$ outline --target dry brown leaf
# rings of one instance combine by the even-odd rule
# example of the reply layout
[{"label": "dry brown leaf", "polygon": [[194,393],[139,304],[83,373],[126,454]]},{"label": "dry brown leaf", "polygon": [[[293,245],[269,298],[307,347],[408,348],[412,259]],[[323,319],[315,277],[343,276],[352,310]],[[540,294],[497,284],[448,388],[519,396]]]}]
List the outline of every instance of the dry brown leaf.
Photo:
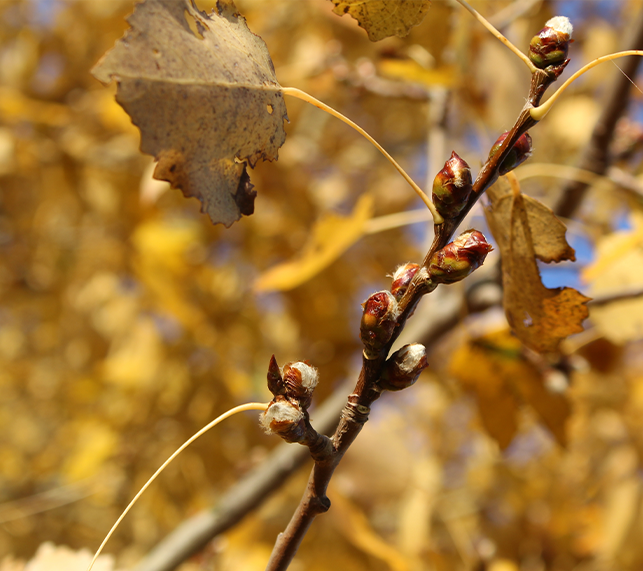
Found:
[{"label": "dry brown leaf", "polygon": [[420,24],[424,18],[430,6],[430,0],[331,0],[335,6],[333,12],[341,16],[348,13],[358,22],[359,26],[365,29],[371,41],[377,41],[392,36],[405,37],[409,32],[411,28]]},{"label": "dry brown leaf", "polygon": [[304,283],[320,272],[334,261],[363,235],[366,223],[372,216],[373,198],[369,195],[363,195],[359,200],[350,216],[344,217],[333,214],[329,214],[318,221],[312,230],[310,239],[297,259],[280,264],[268,270],[260,276],[254,286],[256,291],[286,291],[294,288]]},{"label": "dry brown leaf", "polygon": [[220,0],[210,16],[200,11],[188,0],[147,0],[137,6],[128,20],[131,28],[91,71],[104,84],[116,79],[118,87],[116,98],[141,131],[141,150],[155,157],[158,163],[154,172],[154,178],[168,181],[187,196],[197,197],[213,222],[229,226],[243,215],[253,214],[255,194],[246,169],[249,164],[252,168],[259,159],[274,160],[285,139],[283,120],[287,118],[285,105],[265,43],[250,31],[231,0]]},{"label": "dry brown leaf", "polygon": [[510,444],[517,430],[517,410],[521,402],[531,406],[559,443],[564,446],[566,442],[565,424],[571,412],[569,403],[565,395],[548,391],[543,384],[541,376],[534,366],[524,359],[521,353],[521,343],[507,328],[469,340],[454,353],[450,366],[450,371],[465,387],[475,392],[482,422],[486,430],[498,443],[504,449]]},{"label": "dry brown leaf", "polygon": [[485,217],[500,250],[503,265],[504,306],[508,322],[516,334],[524,344],[539,352],[550,352],[556,350],[560,341],[571,334],[581,332],[583,320],[589,315],[586,303],[590,299],[571,288],[548,289],[542,284],[536,258],[549,262],[574,258],[574,252],[565,239],[565,227],[555,216],[552,211],[534,199],[521,194],[516,179],[513,191],[502,179],[487,191],[491,203],[485,209]]}]

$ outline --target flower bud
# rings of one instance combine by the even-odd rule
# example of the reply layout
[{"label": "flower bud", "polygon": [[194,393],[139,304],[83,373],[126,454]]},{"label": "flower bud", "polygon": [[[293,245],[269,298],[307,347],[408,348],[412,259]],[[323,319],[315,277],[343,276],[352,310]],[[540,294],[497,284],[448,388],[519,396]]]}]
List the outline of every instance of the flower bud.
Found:
[{"label": "flower bud", "polygon": [[402,298],[406,291],[408,286],[419,269],[419,264],[409,262],[397,268],[393,276],[391,288],[391,293],[398,302]]},{"label": "flower bud", "polygon": [[544,69],[549,66],[563,63],[567,57],[569,44],[572,40],[571,39],[573,27],[568,18],[562,16],[558,16],[549,20],[541,31],[531,39],[528,55],[531,62],[539,69]]},{"label": "flower bud", "polygon": [[274,354],[273,354],[270,361],[267,376],[268,388],[271,393],[275,396],[279,394],[285,394],[285,387],[280,369],[278,365]]},{"label": "flower bud", "polygon": [[364,345],[364,353],[367,359],[371,359],[376,358],[379,353],[392,337],[398,315],[397,301],[390,292],[385,290],[372,294],[363,305],[364,309],[360,327],[360,337]]},{"label": "flower bud", "polygon": [[483,263],[488,253],[493,249],[482,233],[476,230],[467,230],[452,242],[434,254],[428,264],[429,278],[435,283],[442,283],[447,284],[454,283],[463,279],[469,275]]},{"label": "flower bud", "polygon": [[432,192],[432,200],[440,214],[445,218],[454,218],[459,214],[466,204],[472,189],[472,181],[471,170],[468,164],[453,151],[450,159],[447,160],[443,168],[436,176],[433,183]]},{"label": "flower bud", "polygon": [[306,410],[310,406],[312,398],[313,392],[318,382],[318,370],[304,362],[293,362],[285,365],[283,369],[283,380],[285,387],[285,393],[286,397],[293,401],[297,401],[302,409]]},{"label": "flower bud", "polygon": [[260,416],[260,423],[267,434],[277,434],[283,439],[288,442],[300,442],[305,437],[306,429],[305,414],[299,405],[288,400],[282,396],[277,396]]},{"label": "flower bud", "polygon": [[387,359],[380,381],[380,385],[384,390],[396,391],[404,389],[414,384],[423,370],[428,366],[425,347],[418,343],[413,343],[402,347]]},{"label": "flower bud", "polygon": [[[518,139],[511,150],[501,163],[499,170],[500,175],[506,174],[521,164],[531,156],[532,144],[532,139],[528,133],[523,133]],[[505,132],[498,138],[490,150],[489,159],[497,152],[510,132]]]}]

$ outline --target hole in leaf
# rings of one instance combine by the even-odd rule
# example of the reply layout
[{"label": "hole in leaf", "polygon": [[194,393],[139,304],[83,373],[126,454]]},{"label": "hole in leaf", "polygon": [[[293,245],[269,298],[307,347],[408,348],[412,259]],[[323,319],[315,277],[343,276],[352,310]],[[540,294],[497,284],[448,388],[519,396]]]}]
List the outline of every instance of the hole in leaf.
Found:
[{"label": "hole in leaf", "polygon": [[184,16],[187,24],[190,29],[195,36],[199,39],[203,40],[204,38],[201,32],[203,30],[203,26],[196,20],[192,14],[191,15],[187,9],[184,12]]},{"label": "hole in leaf", "polygon": [[267,104],[267,109],[268,113],[272,115],[274,109],[272,105],[271,104]]},{"label": "hole in leaf", "polygon": [[533,325],[533,321],[531,317],[528,312],[525,311],[525,318],[523,319],[523,323],[525,327],[530,327]]}]

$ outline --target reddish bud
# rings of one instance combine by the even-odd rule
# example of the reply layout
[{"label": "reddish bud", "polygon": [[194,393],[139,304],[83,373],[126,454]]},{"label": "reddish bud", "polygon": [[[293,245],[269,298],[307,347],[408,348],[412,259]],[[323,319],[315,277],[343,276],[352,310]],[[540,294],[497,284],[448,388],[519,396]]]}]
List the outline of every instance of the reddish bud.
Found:
[{"label": "reddish bud", "polygon": [[274,354],[273,354],[270,361],[267,375],[268,387],[269,391],[275,396],[279,394],[285,394],[285,388],[282,377],[280,369],[278,365]]},{"label": "reddish bud", "polygon": [[397,268],[393,276],[393,279],[390,292],[398,302],[402,298],[413,278],[419,269],[419,264],[409,262]]},{"label": "reddish bud", "polygon": [[528,55],[531,62],[539,69],[544,69],[549,66],[563,63],[566,60],[573,30],[573,26],[567,17],[558,16],[549,20],[541,31],[531,39]]},{"label": "reddish bud", "polygon": [[432,200],[440,214],[445,218],[455,218],[463,210],[472,191],[472,181],[471,170],[468,164],[453,151],[450,159],[447,160],[443,168],[436,176],[433,183],[432,192]]},{"label": "reddish bud", "polygon": [[268,434],[277,434],[283,439],[288,442],[299,442],[304,439],[306,432],[305,414],[299,405],[290,401],[282,396],[277,396],[260,416],[260,424]]},{"label": "reddish bud", "polygon": [[428,267],[430,279],[435,283],[442,283],[447,284],[454,283],[463,279],[469,275],[483,263],[488,253],[492,250],[492,246],[487,242],[483,234],[476,230],[468,230],[446,246],[434,254],[429,262]]},{"label": "reddish bud", "polygon": [[283,369],[283,382],[285,386],[285,396],[291,400],[297,401],[302,409],[306,410],[310,406],[312,398],[313,392],[318,382],[318,370],[304,362],[295,362],[286,364]]},{"label": "reddish bud", "polygon": [[[518,139],[511,150],[502,162],[499,169],[499,174],[503,176],[521,164],[531,156],[532,144],[532,139],[528,133],[523,133]],[[505,132],[498,138],[490,150],[489,159],[497,152],[510,132]]]},{"label": "reddish bud", "polygon": [[425,346],[415,343],[414,344],[406,345],[394,353],[386,362],[383,373],[380,379],[380,386],[384,389],[392,391],[398,391],[412,386],[417,380],[420,374],[428,365]]},{"label": "reddish bud", "polygon": [[389,291],[381,291],[371,295],[363,305],[364,309],[360,327],[360,337],[364,345],[364,354],[369,359],[376,358],[379,353],[392,337],[398,315],[397,301]]}]

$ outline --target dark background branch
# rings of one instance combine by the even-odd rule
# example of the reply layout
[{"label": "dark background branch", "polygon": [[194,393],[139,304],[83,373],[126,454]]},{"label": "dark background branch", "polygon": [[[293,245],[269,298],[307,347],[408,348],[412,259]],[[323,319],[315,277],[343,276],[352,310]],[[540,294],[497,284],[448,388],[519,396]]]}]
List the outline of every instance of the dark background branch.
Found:
[{"label": "dark background branch", "polygon": [[[598,121],[594,129],[590,140],[578,162],[578,167],[601,175],[605,174],[610,162],[610,147],[616,125],[619,119],[626,111],[632,86],[632,80],[636,74],[641,58],[632,56],[624,59],[621,68],[623,73],[618,72],[616,79],[613,83]],[[569,218],[573,216],[583,199],[588,187],[586,183],[571,180],[563,189],[559,200],[554,210],[557,216]],[[627,40],[624,44],[623,49],[643,49],[643,9],[639,14],[638,20],[634,24]]]}]

